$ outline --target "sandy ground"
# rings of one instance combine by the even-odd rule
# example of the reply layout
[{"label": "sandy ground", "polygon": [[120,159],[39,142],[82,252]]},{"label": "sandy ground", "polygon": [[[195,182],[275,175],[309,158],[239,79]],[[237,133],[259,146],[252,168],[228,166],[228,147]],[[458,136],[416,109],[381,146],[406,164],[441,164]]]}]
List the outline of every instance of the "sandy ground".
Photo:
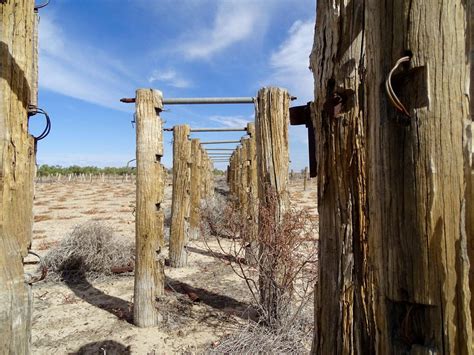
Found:
[{"label": "sandy ground", "polygon": [[[86,280],[81,284],[50,282],[41,282],[33,285],[32,354],[142,354],[201,353],[223,336],[234,331],[253,314],[250,307],[251,299],[243,280],[236,276],[221,253],[211,254],[207,246],[201,241],[191,241],[188,267],[177,269],[166,267],[167,291],[161,300],[163,320],[159,327],[143,329],[132,326],[133,273],[123,274],[98,282],[91,283]],[[102,222],[113,228],[114,232],[123,238],[134,240],[134,221],[135,185],[130,182],[66,182],[37,184],[34,208],[35,219],[32,250],[43,256],[70,233],[76,225],[92,220]],[[308,209],[316,217],[316,181],[309,181],[307,191],[303,191],[303,180],[294,180],[290,188],[292,201],[302,208]],[[165,202],[170,207],[171,186],[167,186],[165,194]],[[187,296],[190,289],[199,296],[199,302],[194,302]],[[216,242],[210,241],[210,246],[216,249]]]}]

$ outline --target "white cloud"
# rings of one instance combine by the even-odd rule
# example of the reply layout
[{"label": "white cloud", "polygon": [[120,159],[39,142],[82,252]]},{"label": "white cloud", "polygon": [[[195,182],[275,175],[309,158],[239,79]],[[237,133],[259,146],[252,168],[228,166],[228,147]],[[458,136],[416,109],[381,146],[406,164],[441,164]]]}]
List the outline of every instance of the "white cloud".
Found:
[{"label": "white cloud", "polygon": [[162,71],[154,70],[149,78],[149,82],[152,83],[156,81],[163,83],[176,88],[189,88],[191,85],[191,81],[188,80],[179,75],[175,70],[171,69],[167,69]]},{"label": "white cloud", "polygon": [[233,127],[231,128],[240,127],[246,127],[247,123],[253,121],[253,118],[247,118],[243,116],[211,116],[209,119],[212,121],[216,122],[225,127]]},{"label": "white cloud", "polygon": [[84,42],[68,36],[62,31],[61,27],[55,24],[49,17],[45,16],[41,18],[39,31],[40,41],[39,72],[39,81],[40,87],[68,96],[109,108],[121,110],[127,110],[126,106],[119,102],[120,98],[133,93],[133,85],[126,84],[134,82],[126,67],[114,58],[97,48],[92,47]]},{"label": "white cloud", "polygon": [[191,38],[185,44],[180,47],[185,56],[190,59],[206,59],[236,43],[244,40],[251,36],[254,32],[256,27],[266,12],[259,11],[261,4],[253,2],[249,0],[228,0],[219,2],[215,19],[212,27],[201,31],[197,34],[193,33]]},{"label": "white cloud", "polygon": [[314,27],[314,20],[307,21],[297,21],[293,24],[288,32],[288,36],[278,48],[271,56],[270,61],[270,66],[273,72],[267,81],[274,85],[283,86],[290,90],[291,94],[298,97],[299,101],[302,103],[312,100],[314,87],[313,76],[309,69],[309,56],[313,45]]}]

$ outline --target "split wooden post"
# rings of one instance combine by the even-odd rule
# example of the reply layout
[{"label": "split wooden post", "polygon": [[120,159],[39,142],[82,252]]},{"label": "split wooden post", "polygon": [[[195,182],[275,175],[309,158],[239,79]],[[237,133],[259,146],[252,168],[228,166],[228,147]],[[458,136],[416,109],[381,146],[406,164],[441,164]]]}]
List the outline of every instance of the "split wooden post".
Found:
[{"label": "split wooden post", "polygon": [[162,294],[164,290],[163,224],[164,220],[162,207],[164,184],[164,172],[160,161],[163,155],[162,130],[162,123],[159,114],[162,109],[162,95],[160,91],[148,89],[139,89],[136,93],[136,214],[136,247],[135,270],[134,303],[134,324],[140,327],[148,327],[157,325],[160,319],[158,310],[156,306],[156,298]]},{"label": "split wooden post", "polygon": [[258,246],[257,242],[258,234],[258,190],[257,167],[256,142],[255,125],[254,123],[248,123],[247,130],[249,137],[246,141],[247,147],[247,166],[248,190],[247,197],[248,201],[247,206],[247,215],[249,228],[248,233],[248,239],[245,249],[245,258],[248,265],[256,265],[258,254]]},{"label": "split wooden post", "polygon": [[198,239],[200,232],[200,226],[201,216],[200,212],[201,208],[201,191],[200,187],[202,166],[201,158],[202,156],[202,152],[199,139],[191,139],[191,155],[192,163],[191,168],[190,207],[190,239]]},{"label": "split wooden post", "polygon": [[184,267],[187,263],[187,244],[189,240],[190,195],[191,183],[191,143],[189,139],[190,129],[189,125],[181,125],[179,126],[174,126],[173,133],[173,172],[172,209],[170,233],[169,252],[170,266],[175,267]]},{"label": "split wooden post", "polygon": [[35,23],[34,0],[23,0],[19,1],[0,1],[0,173],[0,336],[0,354],[28,354],[30,350],[31,326],[31,288],[24,276],[23,259],[27,255],[31,245],[33,217],[32,207],[33,203],[35,166],[35,141],[28,133],[28,105],[36,101],[36,91],[37,65],[34,53]]},{"label": "split wooden post", "polygon": [[284,297],[279,286],[281,283],[282,271],[279,266],[279,260],[275,259],[275,254],[272,243],[277,242],[267,226],[262,225],[262,214],[273,219],[271,223],[278,225],[282,223],[289,204],[288,186],[289,170],[288,132],[289,120],[289,108],[290,96],[287,91],[279,88],[262,88],[258,93],[257,100],[256,131],[258,184],[259,208],[259,237],[267,242],[259,246],[259,279],[261,304],[264,308],[269,322],[279,322],[281,313],[279,307],[281,298]]}]

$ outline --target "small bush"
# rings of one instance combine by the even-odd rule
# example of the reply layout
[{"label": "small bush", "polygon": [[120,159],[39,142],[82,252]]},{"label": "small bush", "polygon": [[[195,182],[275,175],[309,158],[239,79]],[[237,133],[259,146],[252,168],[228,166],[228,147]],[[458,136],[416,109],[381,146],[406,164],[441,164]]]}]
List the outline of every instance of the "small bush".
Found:
[{"label": "small bush", "polygon": [[87,222],[75,227],[72,233],[46,255],[44,262],[49,272],[50,277],[54,279],[61,279],[66,277],[69,279],[86,277],[89,279],[94,279],[112,274],[111,267],[127,266],[133,262],[134,252],[132,244],[122,239],[115,236],[111,228],[99,222]]}]

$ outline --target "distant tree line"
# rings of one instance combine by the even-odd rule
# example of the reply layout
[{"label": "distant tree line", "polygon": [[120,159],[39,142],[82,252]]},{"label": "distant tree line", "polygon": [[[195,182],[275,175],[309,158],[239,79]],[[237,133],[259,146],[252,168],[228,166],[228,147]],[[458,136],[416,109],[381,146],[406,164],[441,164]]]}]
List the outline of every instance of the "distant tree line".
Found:
[{"label": "distant tree line", "polygon": [[[136,171],[135,167],[106,167],[102,168],[94,166],[79,166],[75,165],[67,167],[63,167],[59,165],[50,165],[44,164],[39,166],[37,173],[37,176],[47,176],[59,174],[63,175],[76,174],[76,175],[83,174],[102,175],[100,174],[111,175],[120,175],[131,174],[135,175]],[[214,175],[224,175],[225,172],[214,168]],[[172,174],[172,169],[166,169],[168,173]]]},{"label": "distant tree line", "polygon": [[106,167],[102,168],[94,166],[79,166],[75,165],[67,167],[63,167],[59,165],[50,165],[44,164],[39,166],[37,173],[38,176],[44,176],[60,174],[65,175],[74,174],[78,175],[81,174],[86,174],[99,175],[103,174],[108,175],[116,175],[135,174],[136,169],[132,167]]}]

